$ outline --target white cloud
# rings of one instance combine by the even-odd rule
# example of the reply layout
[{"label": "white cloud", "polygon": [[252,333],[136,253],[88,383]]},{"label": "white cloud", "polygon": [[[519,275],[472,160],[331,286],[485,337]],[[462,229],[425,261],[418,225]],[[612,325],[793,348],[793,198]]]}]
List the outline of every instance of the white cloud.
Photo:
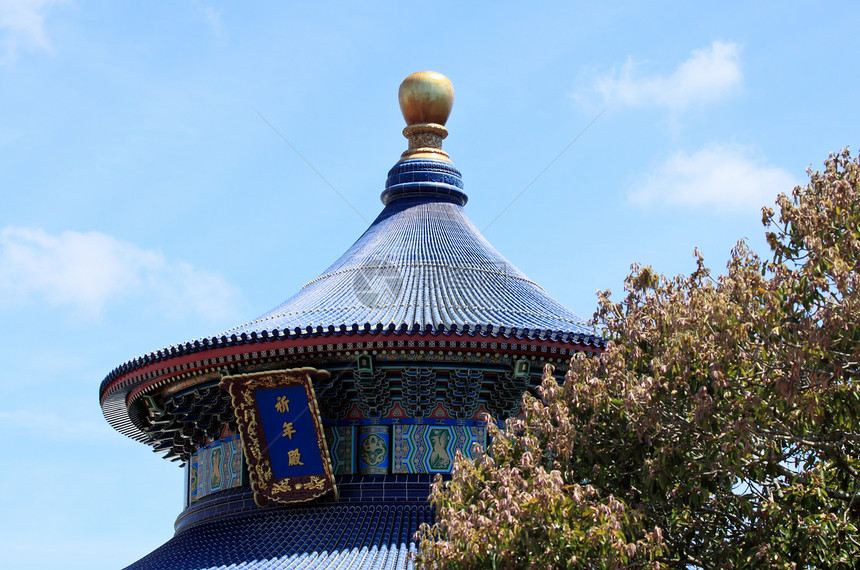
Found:
[{"label": "white cloud", "polygon": [[45,12],[49,6],[65,2],[62,0],[0,0],[0,40],[3,52],[0,56],[0,65],[9,65],[15,62],[19,49],[40,49],[50,51],[51,46],[44,29]]},{"label": "white cloud", "polygon": [[221,18],[221,12],[210,6],[205,6],[204,11],[205,17],[213,32],[216,36],[221,37],[223,34],[223,26]]},{"label": "white cloud", "polygon": [[20,304],[34,299],[58,306],[68,307],[88,318],[98,318],[107,304],[124,299],[135,298],[178,316],[193,316],[216,320],[233,316],[240,299],[239,291],[217,274],[199,270],[184,262],[170,262],[159,252],[144,249],[99,232],[64,232],[55,236],[37,228],[7,227],[0,230],[0,306]]},{"label": "white cloud", "polygon": [[631,202],[640,205],[647,205],[657,203],[687,206],[711,206],[726,210],[754,208],[772,204],[778,193],[790,191],[799,182],[784,170],[754,159],[749,151],[741,147],[711,146],[693,153],[678,152],[669,158],[653,172],[648,174],[631,190],[629,197]]},{"label": "white cloud", "polygon": [[666,108],[677,113],[693,106],[717,102],[740,88],[743,77],[739,62],[740,48],[739,44],[716,41],[707,48],[695,51],[669,76],[656,75],[650,76],[638,74],[638,66],[630,57],[620,70],[597,79],[593,88],[606,105],[615,105],[629,107],[655,107]]},{"label": "white cloud", "polygon": [[217,9],[211,5],[195,0],[194,5],[199,10],[213,34],[220,39],[224,34],[224,28],[221,16],[221,10]]}]

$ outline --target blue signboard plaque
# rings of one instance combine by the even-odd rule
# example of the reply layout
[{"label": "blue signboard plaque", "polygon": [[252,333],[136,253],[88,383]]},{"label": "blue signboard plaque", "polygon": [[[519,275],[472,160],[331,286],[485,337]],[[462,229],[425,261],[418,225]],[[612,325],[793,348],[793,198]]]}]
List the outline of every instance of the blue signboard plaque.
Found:
[{"label": "blue signboard plaque", "polygon": [[313,381],[328,378],[329,373],[311,368],[294,369],[229,376],[222,379],[221,386],[230,393],[243,444],[256,503],[263,507],[269,500],[282,503],[305,502],[329,493],[336,493],[333,471],[313,388]]}]

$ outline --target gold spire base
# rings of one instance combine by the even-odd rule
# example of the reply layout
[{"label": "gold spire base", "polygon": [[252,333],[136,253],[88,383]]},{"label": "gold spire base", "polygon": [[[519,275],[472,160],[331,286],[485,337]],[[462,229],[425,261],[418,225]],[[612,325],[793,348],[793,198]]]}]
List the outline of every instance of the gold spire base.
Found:
[{"label": "gold spire base", "polygon": [[442,125],[435,123],[420,123],[409,125],[403,129],[403,134],[408,140],[409,145],[407,150],[402,153],[400,161],[412,159],[430,159],[451,162],[448,154],[442,150],[442,142],[448,135],[447,129]]}]

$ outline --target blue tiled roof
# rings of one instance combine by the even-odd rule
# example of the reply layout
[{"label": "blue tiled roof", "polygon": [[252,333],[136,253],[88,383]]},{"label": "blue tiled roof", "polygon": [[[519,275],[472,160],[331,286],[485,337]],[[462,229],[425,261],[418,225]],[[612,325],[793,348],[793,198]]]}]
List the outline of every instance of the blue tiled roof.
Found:
[{"label": "blue tiled roof", "polygon": [[172,539],[139,561],[129,566],[127,570],[163,570],[290,569],[337,568],[388,570],[412,568],[410,556],[415,550],[414,533],[422,522],[433,522],[430,504],[425,501],[416,503],[331,505],[271,510],[262,509],[249,515],[235,516],[201,523],[178,532]]},{"label": "blue tiled roof", "polygon": [[265,330],[358,325],[432,328],[436,329],[459,325],[503,327],[592,335],[592,330],[583,319],[556,301],[502,256],[480,233],[462,208],[466,201],[460,172],[451,164],[433,160],[406,160],[391,169],[382,199],[387,206],[369,228],[337,261],[293,296],[256,320],[229,330],[225,335],[258,332]]}]

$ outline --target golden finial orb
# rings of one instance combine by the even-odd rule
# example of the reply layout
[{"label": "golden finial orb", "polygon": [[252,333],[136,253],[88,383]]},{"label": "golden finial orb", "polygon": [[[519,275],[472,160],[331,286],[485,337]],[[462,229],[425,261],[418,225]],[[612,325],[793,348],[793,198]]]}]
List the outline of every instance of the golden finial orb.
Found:
[{"label": "golden finial orb", "polygon": [[450,80],[443,74],[431,71],[420,71],[407,76],[400,85],[398,96],[401,110],[407,125],[422,124],[436,124],[444,126],[450,114],[454,97],[454,89]]},{"label": "golden finial orb", "polygon": [[442,140],[447,137],[448,131],[444,126],[449,116],[453,104],[454,90],[451,81],[444,75],[431,71],[421,71],[407,76],[400,85],[398,96],[400,107],[407,125],[402,132],[409,142],[409,147],[402,155],[400,160],[423,159],[450,161],[449,155],[442,150]]}]

